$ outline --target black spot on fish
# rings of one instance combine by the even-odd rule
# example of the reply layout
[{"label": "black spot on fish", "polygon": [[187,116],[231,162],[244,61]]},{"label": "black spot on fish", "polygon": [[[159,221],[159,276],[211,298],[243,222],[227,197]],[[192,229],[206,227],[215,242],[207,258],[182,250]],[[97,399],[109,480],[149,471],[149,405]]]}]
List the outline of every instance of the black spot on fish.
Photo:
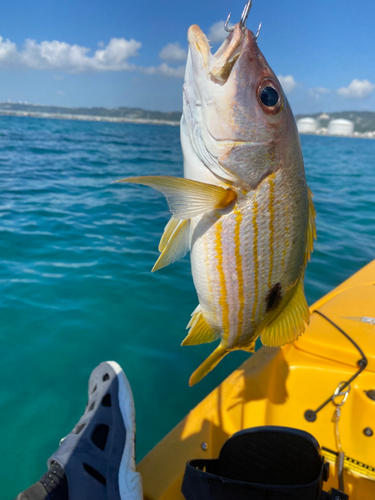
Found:
[{"label": "black spot on fish", "polygon": [[265,300],[267,305],[266,308],[266,312],[276,308],[279,304],[281,300],[282,296],[281,289],[281,285],[280,283],[276,283],[269,291],[266,296]]}]

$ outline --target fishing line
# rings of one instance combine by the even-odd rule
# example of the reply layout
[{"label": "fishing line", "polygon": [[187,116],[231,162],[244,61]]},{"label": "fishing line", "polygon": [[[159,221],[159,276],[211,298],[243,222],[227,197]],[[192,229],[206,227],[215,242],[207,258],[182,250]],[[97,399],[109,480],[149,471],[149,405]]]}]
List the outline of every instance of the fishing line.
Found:
[{"label": "fishing line", "polygon": [[[346,390],[342,390],[344,382],[341,382],[336,389],[332,401],[332,403],[336,406],[333,418],[333,422],[335,423],[335,430],[336,442],[338,450],[338,454],[337,465],[338,469],[339,489],[344,493],[344,477],[343,473],[344,469],[344,465],[345,453],[342,446],[341,441],[339,430],[339,421],[341,414],[341,408],[346,401],[350,391],[350,385],[347,386]],[[336,402],[335,398],[341,396],[344,398],[339,402]]]}]

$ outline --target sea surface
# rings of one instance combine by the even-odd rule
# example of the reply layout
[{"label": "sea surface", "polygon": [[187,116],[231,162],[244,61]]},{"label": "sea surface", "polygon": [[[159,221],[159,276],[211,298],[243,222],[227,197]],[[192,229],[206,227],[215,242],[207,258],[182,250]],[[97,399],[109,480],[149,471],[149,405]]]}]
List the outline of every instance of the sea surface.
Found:
[{"label": "sea surface", "polygon": [[[37,480],[44,471],[47,458],[54,452],[61,438],[71,430],[85,408],[88,376],[100,361],[114,359],[122,365],[133,388],[137,415],[137,459],[141,459],[187,412],[249,356],[241,352],[231,354],[197,386],[189,388],[188,377],[212,350],[212,345],[180,347],[190,315],[198,303],[191,277],[188,257],[154,274],[150,271],[158,256],[158,243],[169,216],[166,202],[161,194],[147,187],[112,183],[119,178],[135,175],[182,175],[182,159],[178,127],[0,117],[0,165],[1,187],[0,210],[0,278],[1,296],[0,319],[0,408],[1,422],[0,445],[0,478],[1,498],[14,498],[18,492]],[[313,192],[317,215],[318,239],[306,275],[306,293],[310,304],[375,258],[375,141],[362,139],[301,136],[308,182]]]}]

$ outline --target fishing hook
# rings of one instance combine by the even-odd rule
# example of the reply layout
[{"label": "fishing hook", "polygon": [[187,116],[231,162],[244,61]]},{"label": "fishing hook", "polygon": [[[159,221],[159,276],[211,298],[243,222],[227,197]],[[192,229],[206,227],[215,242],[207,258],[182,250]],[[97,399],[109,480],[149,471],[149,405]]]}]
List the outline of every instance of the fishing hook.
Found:
[{"label": "fishing hook", "polygon": [[262,26],[262,22],[260,22],[260,23],[257,30],[255,37],[255,40],[257,40],[260,33],[261,27]]},{"label": "fishing hook", "polygon": [[229,14],[225,23],[224,22],[224,27],[225,31],[230,32],[232,32],[234,28],[232,27],[229,28],[228,25],[231,15],[231,13],[229,13]]},{"label": "fishing hook", "polygon": [[[247,27],[246,26],[247,19],[252,5],[252,0],[248,0],[247,4],[245,6],[240,20],[240,24],[241,28]],[[226,32],[231,32],[233,31],[233,27],[228,27],[229,21],[230,21],[231,13],[230,13],[227,18],[227,19],[224,24],[224,28]]]},{"label": "fishing hook", "polygon": [[252,0],[248,0],[248,1],[244,8],[241,18],[240,22],[241,28],[245,28],[246,26],[247,19],[252,5]]}]

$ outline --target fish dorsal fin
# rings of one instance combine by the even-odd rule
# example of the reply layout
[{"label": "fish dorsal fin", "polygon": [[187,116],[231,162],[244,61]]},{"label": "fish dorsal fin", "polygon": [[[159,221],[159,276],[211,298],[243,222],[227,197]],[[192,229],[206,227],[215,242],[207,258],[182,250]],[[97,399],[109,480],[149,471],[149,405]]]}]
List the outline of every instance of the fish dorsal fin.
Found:
[{"label": "fish dorsal fin", "polygon": [[235,191],[218,186],[184,178],[178,178],[167,176],[142,176],[123,179],[117,182],[137,183],[149,186],[162,192],[166,198],[170,209],[173,215],[177,219],[187,219],[204,213],[214,209],[224,209],[237,199],[237,195]]},{"label": "fish dorsal fin", "polygon": [[231,351],[226,350],[222,345],[219,345],[211,354],[194,372],[191,376],[189,381],[189,385],[192,386],[199,382],[202,378],[208,374],[221,360],[224,356]]},{"label": "fish dorsal fin", "polygon": [[189,332],[187,336],[180,345],[196,345],[204,343],[208,343],[213,341],[219,338],[220,334],[219,330],[212,328],[206,321],[203,316],[201,307],[199,304],[193,313],[190,321],[187,326],[187,328],[190,328]]},{"label": "fish dorsal fin", "polygon": [[313,195],[310,189],[307,187],[308,195],[308,217],[307,232],[305,252],[305,260],[304,264],[306,267],[307,262],[310,258],[314,243],[314,239],[316,239],[316,226],[315,221],[316,213],[313,201],[312,199]]},{"label": "fish dorsal fin", "polygon": [[159,250],[162,248],[161,254],[153,267],[152,272],[154,272],[178,260],[186,255],[190,248],[190,219],[185,219],[179,220],[172,217],[166,227],[162,238],[163,242],[161,241],[159,245]]},{"label": "fish dorsal fin", "polygon": [[302,279],[300,279],[296,287],[295,293],[287,305],[273,321],[265,326],[261,333],[260,337],[263,345],[271,347],[281,346],[294,341],[304,332],[305,328],[304,322],[309,325],[310,312],[305,298]]}]

